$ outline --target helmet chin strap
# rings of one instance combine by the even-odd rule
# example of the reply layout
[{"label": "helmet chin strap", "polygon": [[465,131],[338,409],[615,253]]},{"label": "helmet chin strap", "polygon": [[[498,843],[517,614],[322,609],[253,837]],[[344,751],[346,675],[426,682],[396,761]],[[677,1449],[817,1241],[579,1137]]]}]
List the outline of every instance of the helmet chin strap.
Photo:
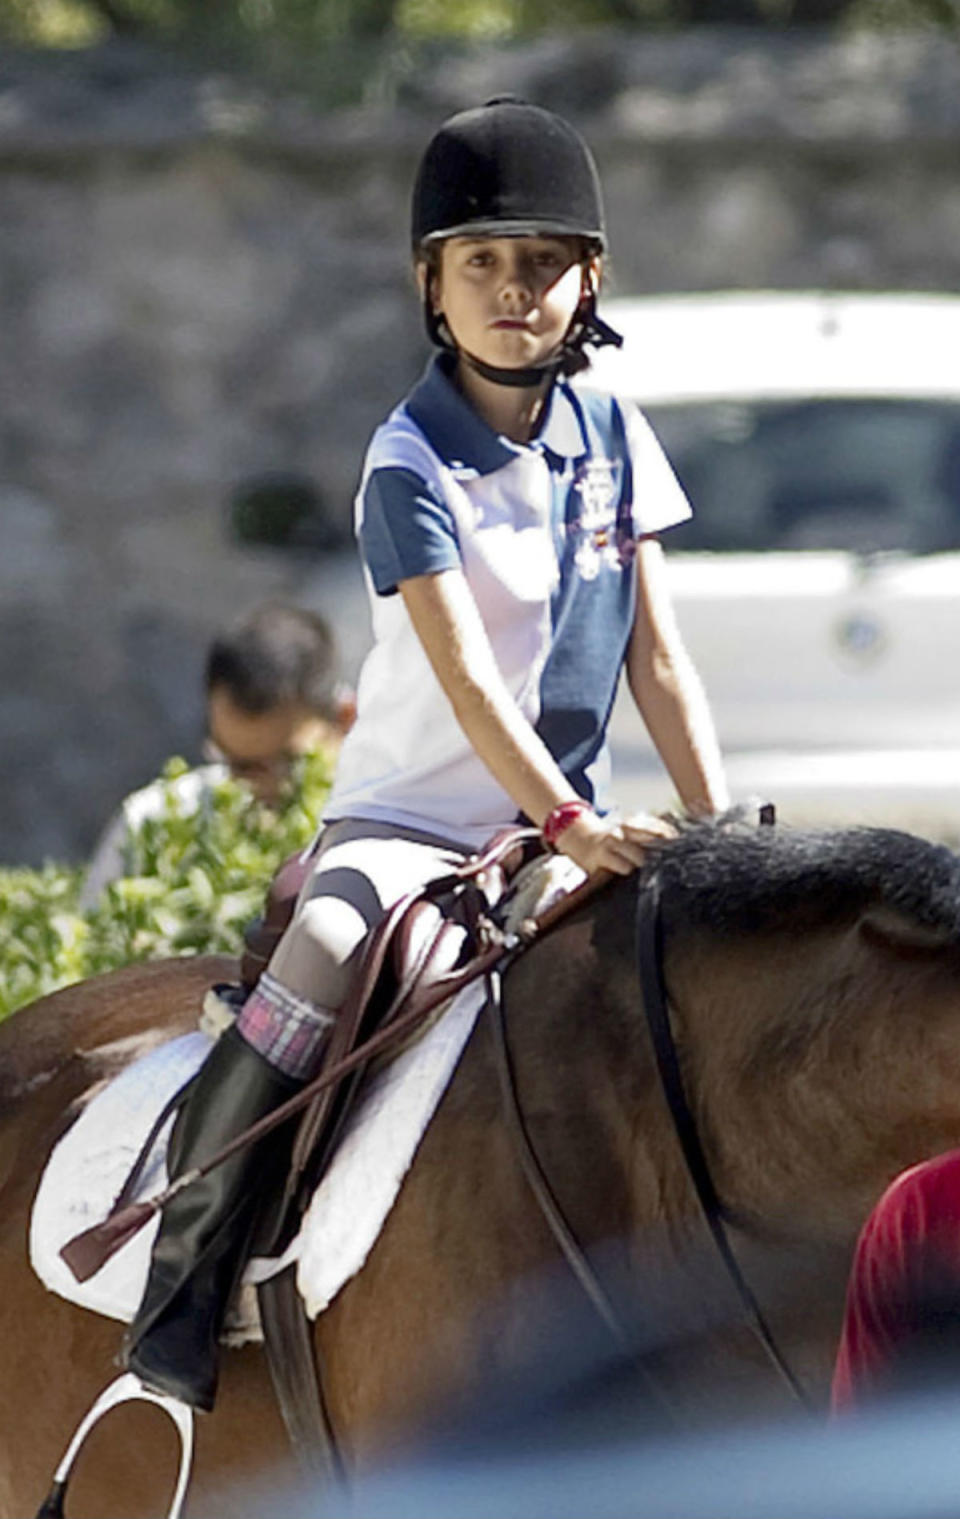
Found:
[{"label": "helmet chin strap", "polygon": [[512,388],[529,388],[538,386],[545,380],[552,381],[562,366],[563,360],[562,348],[555,351],[554,355],[539,365],[519,368],[505,368],[491,365],[463,348],[457,348],[456,352],[475,372],[490,382]]}]

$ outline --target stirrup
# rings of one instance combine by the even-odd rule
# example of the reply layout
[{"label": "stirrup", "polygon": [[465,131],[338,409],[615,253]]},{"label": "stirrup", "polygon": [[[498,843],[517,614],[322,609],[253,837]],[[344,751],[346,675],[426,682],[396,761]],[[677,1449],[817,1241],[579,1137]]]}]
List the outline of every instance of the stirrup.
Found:
[{"label": "stirrup", "polygon": [[35,1519],[65,1519],[64,1505],[68,1481],[79,1451],[92,1429],[106,1413],[125,1402],[142,1401],[156,1405],[169,1415],[175,1426],[180,1439],[180,1465],[173,1499],[165,1519],[180,1519],[192,1467],[194,1442],[194,1410],[180,1399],[152,1390],[135,1374],[128,1371],[120,1375],[101,1393],[79,1425],[55,1473],[50,1491],[36,1514]]}]

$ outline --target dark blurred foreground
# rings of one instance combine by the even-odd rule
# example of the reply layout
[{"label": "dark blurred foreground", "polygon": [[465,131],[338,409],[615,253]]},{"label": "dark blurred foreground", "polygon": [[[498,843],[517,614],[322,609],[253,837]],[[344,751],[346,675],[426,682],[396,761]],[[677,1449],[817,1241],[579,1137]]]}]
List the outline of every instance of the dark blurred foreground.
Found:
[{"label": "dark blurred foreground", "polygon": [[[493,1376],[422,1443],[390,1458],[346,1489],[320,1491],[317,1482],[265,1484],[227,1493],[221,1504],[195,1512],[200,1519],[487,1519],[794,1519],[956,1519],[960,1514],[960,1374],[960,1350],[954,1337],[945,1336],[942,1355],[917,1379],[918,1392],[830,1422],[822,1379],[806,1377],[806,1407],[798,1402],[743,1328],[742,1308],[708,1252],[692,1261],[697,1288],[686,1270],[655,1286],[625,1315],[626,1344],[615,1342],[564,1276],[535,1283],[524,1310],[524,1333],[532,1320],[539,1349],[527,1371]],[[781,1254],[753,1271],[753,1280],[781,1329],[797,1312],[813,1319],[820,1304],[818,1283]],[[717,1361],[725,1337],[740,1334],[764,1395],[745,1416],[743,1356]],[[702,1393],[693,1428],[688,1402],[680,1409],[676,1363],[680,1359],[687,1379],[703,1364]]]}]

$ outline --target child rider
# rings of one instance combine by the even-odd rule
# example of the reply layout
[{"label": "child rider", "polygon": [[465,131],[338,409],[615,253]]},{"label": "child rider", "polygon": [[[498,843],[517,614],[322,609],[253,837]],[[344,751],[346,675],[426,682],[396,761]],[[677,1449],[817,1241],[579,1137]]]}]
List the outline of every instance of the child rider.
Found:
[{"label": "child rider", "polygon": [[[428,332],[439,350],[424,378],[376,432],[368,451],[357,504],[357,530],[373,607],[374,643],[359,680],[357,719],[343,746],[313,874],[267,971],[207,1061],[173,1132],[171,1174],[193,1167],[315,1074],[362,938],[401,894],[441,874],[521,815],[587,872],[630,873],[669,826],[652,816],[619,817],[599,809],[607,725],[621,668],[685,809],[703,815],[727,806],[721,761],[704,695],[673,624],[657,534],[690,515],[681,489],[641,414],[608,395],[572,389],[567,376],[586,367],[584,345],[619,341],[594,311],[606,236],[594,161],[580,137],[562,118],[528,103],[502,98],[453,116],[429,142],[416,178],[412,222],[414,259]],[[261,1140],[177,1195],[164,1210],[143,1302],[127,1337],[127,1364],[148,1386],[209,1409],[216,1386],[216,1348],[225,1304],[246,1251],[268,1142]]]}]

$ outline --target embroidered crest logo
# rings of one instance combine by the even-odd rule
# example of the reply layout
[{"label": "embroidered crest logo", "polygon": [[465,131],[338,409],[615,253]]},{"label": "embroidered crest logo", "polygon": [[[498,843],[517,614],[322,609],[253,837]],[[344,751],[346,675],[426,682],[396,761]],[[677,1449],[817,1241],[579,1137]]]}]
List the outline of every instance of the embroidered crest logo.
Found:
[{"label": "embroidered crest logo", "polygon": [[575,552],[575,561],[578,572],[585,579],[595,579],[602,565],[618,569],[622,563],[617,526],[617,510],[621,489],[622,463],[601,457],[587,459],[578,469],[573,482],[573,490],[579,498],[579,511],[572,526],[579,539]]}]

